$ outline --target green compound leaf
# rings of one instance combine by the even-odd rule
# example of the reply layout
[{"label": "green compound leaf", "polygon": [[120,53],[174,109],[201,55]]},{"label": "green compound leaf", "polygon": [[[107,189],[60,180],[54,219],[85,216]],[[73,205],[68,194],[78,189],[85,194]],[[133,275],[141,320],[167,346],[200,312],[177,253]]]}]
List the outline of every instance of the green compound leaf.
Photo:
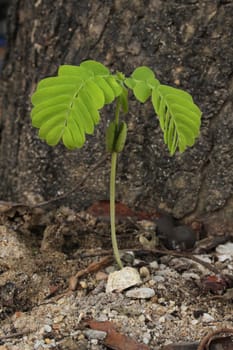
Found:
[{"label": "green compound leaf", "polygon": [[148,79],[154,78],[154,72],[149,68],[145,66],[141,66],[141,67],[136,68],[132,74],[133,75],[131,75],[134,80],[139,80],[139,81],[143,80],[144,81]]},{"label": "green compound leaf", "polygon": [[[181,153],[188,147],[194,144],[195,138],[199,135],[201,112],[188,93],[165,85],[161,85],[150,68],[143,66],[136,69],[129,78],[125,78],[124,74],[118,72],[116,75],[111,75],[108,69],[99,62],[91,60],[82,62],[80,66],[62,65],[58,71],[58,76],[44,79],[38,84],[37,89],[32,97],[33,108],[31,113],[32,125],[39,129],[39,137],[44,140],[50,145],[55,146],[61,139],[67,148],[73,149],[82,147],[85,141],[86,134],[93,134],[94,130],[100,119],[99,110],[107,104],[112,103],[117,96],[120,100],[121,107],[124,113],[128,111],[128,88],[132,90],[137,100],[143,103],[151,96],[154,108],[159,118],[160,125],[164,134],[164,140],[168,147],[171,154],[175,154],[177,147]],[[113,134],[113,127],[110,127],[112,138],[107,148],[116,151],[120,149],[127,132],[126,128],[123,124],[121,129],[117,128]],[[116,146],[118,139],[120,147]],[[121,140],[120,135],[124,135]]]},{"label": "green compound leaf", "polygon": [[34,106],[31,113],[32,123],[34,127],[39,128],[39,137],[44,140],[50,145],[55,146],[61,139],[67,148],[73,149],[82,147],[85,141],[85,134],[94,134],[94,127],[98,124],[100,119],[99,110],[119,96],[123,93],[123,88],[114,76],[112,76],[107,68],[100,63],[91,60],[85,61],[79,66],[62,65],[58,71],[58,76],[43,79],[38,85],[36,90],[31,99]]},{"label": "green compound leaf", "polygon": [[186,149],[187,146],[192,146],[194,143],[196,138],[199,134],[200,127],[201,111],[194,102],[190,94],[182,90],[164,85],[158,85],[152,92],[152,103],[156,113],[158,115],[161,128],[164,134],[164,141],[167,145],[171,155],[173,155],[178,147],[181,153]]},{"label": "green compound leaf", "polygon": [[156,79],[155,78],[154,72],[149,68],[145,66],[143,66],[135,69],[130,78],[125,79],[125,82],[126,86],[133,90],[134,95],[138,101],[139,100],[142,103],[146,102],[147,99],[151,96],[152,90],[153,89],[159,84],[158,80]]},{"label": "green compound leaf", "polygon": [[133,89],[133,92],[135,96],[140,102],[144,103],[151,95],[151,88],[149,87],[148,86],[146,82],[142,81],[141,81],[137,83]]},{"label": "green compound leaf", "polygon": [[[63,65],[59,67],[58,72],[58,76],[66,76],[68,81],[69,78],[70,80],[70,76],[74,77],[78,77],[78,79],[83,80],[85,80],[89,78],[94,76],[94,73],[90,71],[85,69],[80,66]],[[42,79],[41,84],[43,81]]]},{"label": "green compound leaf", "polygon": [[108,75],[110,74],[108,69],[102,64],[96,61],[92,60],[88,60],[83,62],[80,64],[80,67],[85,68],[83,69],[89,70],[95,74],[93,75]]}]

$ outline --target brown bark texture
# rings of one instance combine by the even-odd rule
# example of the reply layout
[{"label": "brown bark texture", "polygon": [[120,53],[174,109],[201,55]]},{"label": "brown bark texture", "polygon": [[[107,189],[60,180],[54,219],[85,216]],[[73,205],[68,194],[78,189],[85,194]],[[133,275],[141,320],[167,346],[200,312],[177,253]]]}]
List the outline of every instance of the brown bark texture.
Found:
[{"label": "brown bark texture", "polygon": [[[55,2],[50,0],[14,0],[9,10],[8,21],[8,48],[1,80],[0,149],[0,199],[24,202],[46,200],[72,189],[88,170],[105,153],[104,133],[107,122],[113,115],[113,107],[109,106],[102,111],[100,123],[93,136],[89,136],[82,150],[68,151],[62,145],[52,148],[39,140],[36,129],[32,128],[30,122],[30,97],[40,79],[55,74],[60,64],[79,64],[86,59],[95,59],[106,65],[113,71],[122,71],[128,76],[137,66],[146,65],[152,68],[161,82],[188,90],[203,112],[201,134],[194,147],[189,149],[185,153],[170,157],[163,140],[163,136],[150,102],[142,106],[132,98],[129,113],[125,116],[129,129],[125,150],[119,157],[117,188],[117,199],[133,207],[159,208],[170,211],[176,218],[195,217],[222,223],[220,228],[225,232],[233,226],[233,97],[233,1],[214,0],[117,0],[113,1],[107,0],[59,0]],[[68,197],[65,202],[81,209],[96,200],[108,198],[109,166],[108,161],[89,177],[84,188]]]}]

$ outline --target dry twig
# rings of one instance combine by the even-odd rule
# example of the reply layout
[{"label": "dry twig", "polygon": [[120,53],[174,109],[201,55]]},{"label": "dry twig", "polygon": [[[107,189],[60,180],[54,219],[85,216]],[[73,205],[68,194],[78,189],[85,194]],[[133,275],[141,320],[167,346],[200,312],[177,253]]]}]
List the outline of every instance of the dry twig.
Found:
[{"label": "dry twig", "polygon": [[197,350],[206,350],[209,349],[205,346],[209,346],[209,345],[213,337],[222,333],[228,333],[233,334],[233,329],[231,328],[221,328],[209,333],[205,336],[203,338],[198,346]]},{"label": "dry twig", "polygon": [[28,334],[32,332],[32,330],[27,329],[27,330],[20,332],[12,333],[7,335],[1,336],[0,337],[0,341],[2,341],[13,338],[17,337],[21,337]]},{"label": "dry twig", "polygon": [[[171,250],[161,249],[156,249],[128,249],[124,251],[128,251],[130,250],[141,255],[150,254],[158,254],[175,256],[182,257],[192,260],[195,262],[200,264],[215,274],[217,274],[221,275],[220,271],[214,266],[211,264],[207,262],[200,259],[191,253],[183,252],[179,252]],[[108,255],[112,254],[112,250],[101,250],[98,252],[83,253],[81,256],[84,258],[97,256],[101,256]]]}]

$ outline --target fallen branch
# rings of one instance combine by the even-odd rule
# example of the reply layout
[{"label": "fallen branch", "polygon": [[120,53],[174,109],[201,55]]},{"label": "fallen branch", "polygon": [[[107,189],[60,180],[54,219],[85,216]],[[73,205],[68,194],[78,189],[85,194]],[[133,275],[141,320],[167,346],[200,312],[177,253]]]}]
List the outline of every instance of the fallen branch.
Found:
[{"label": "fallen branch", "polygon": [[98,271],[100,269],[108,265],[113,261],[113,256],[106,256],[106,257],[97,262],[92,262],[88,267],[77,272],[74,276],[70,277],[69,284],[69,291],[73,291],[77,288],[77,284],[80,277],[87,274]]},{"label": "fallen branch", "polygon": [[210,343],[213,337],[222,333],[228,333],[233,334],[233,328],[221,328],[209,333],[205,336],[203,338],[198,346],[197,350],[206,350],[209,349],[205,346],[209,346]]}]

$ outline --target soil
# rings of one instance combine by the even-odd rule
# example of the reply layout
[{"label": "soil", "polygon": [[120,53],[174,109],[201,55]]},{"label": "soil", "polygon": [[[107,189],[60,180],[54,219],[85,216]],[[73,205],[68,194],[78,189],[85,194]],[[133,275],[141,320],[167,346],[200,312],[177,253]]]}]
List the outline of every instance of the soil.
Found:
[{"label": "soil", "polygon": [[[193,345],[195,349],[202,338],[209,332],[221,328],[232,328],[233,324],[232,297],[231,293],[233,262],[233,257],[222,258],[217,254],[214,244],[198,243],[193,253],[200,259],[205,260],[208,264],[195,262],[187,252],[165,251],[159,246],[145,250],[139,242],[142,236],[149,237],[154,231],[154,222],[149,220],[138,220],[134,217],[118,222],[117,229],[120,248],[132,252],[123,256],[125,266],[134,266],[140,273],[142,282],[139,287],[146,287],[154,290],[154,296],[145,299],[128,297],[126,290],[106,293],[105,289],[109,273],[117,269],[111,257],[91,272],[85,269],[102,259],[111,252],[110,228],[109,222],[90,214],[86,211],[78,212],[66,207],[48,210],[24,207],[13,203],[0,202],[0,320],[1,324],[0,335],[0,350],[58,349],[71,350],[80,349],[105,349],[103,333],[88,329],[86,319],[113,322],[118,331],[151,349],[159,349],[168,344],[183,342]],[[224,240],[232,240],[232,235]],[[209,242],[213,242],[213,238],[209,237]],[[75,285],[72,289],[72,284],[75,278]]]}]

